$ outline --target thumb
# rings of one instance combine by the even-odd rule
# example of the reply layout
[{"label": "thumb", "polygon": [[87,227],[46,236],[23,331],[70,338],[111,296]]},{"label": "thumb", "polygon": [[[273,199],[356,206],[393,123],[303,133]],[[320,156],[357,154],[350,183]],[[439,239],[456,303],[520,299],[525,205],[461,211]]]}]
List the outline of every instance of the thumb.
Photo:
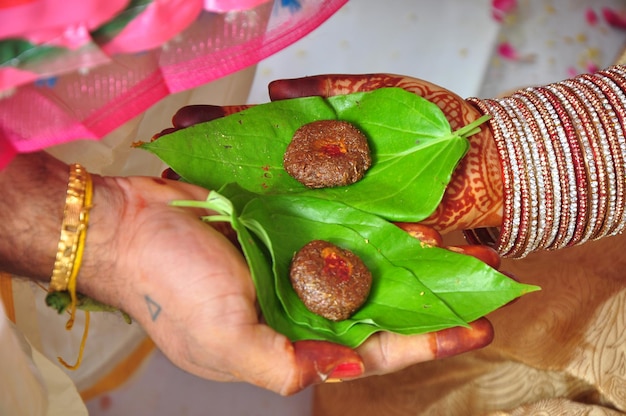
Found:
[{"label": "thumb", "polygon": [[364,371],[364,364],[359,354],[349,347],[325,341],[309,340],[291,342],[284,336],[263,325],[257,333],[257,339],[250,339],[248,343],[248,351],[241,351],[243,359],[239,361],[239,366],[242,370],[256,368],[260,371],[254,371],[253,379],[247,381],[286,396],[296,393],[310,386],[334,379],[344,379],[360,377]]}]

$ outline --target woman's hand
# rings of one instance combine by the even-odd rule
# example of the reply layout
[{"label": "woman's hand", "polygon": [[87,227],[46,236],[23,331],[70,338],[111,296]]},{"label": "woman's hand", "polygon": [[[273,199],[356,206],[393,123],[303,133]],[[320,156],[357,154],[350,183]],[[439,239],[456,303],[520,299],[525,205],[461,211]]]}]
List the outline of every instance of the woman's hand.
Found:
[{"label": "woman's hand", "polygon": [[[503,193],[499,160],[491,133],[487,125],[482,125],[480,133],[470,137],[470,148],[468,153],[461,161],[455,172],[439,207],[424,223],[432,226],[443,233],[451,231],[500,225]],[[439,106],[443,111],[453,130],[457,129],[480,117],[480,113],[474,107],[452,92],[431,83],[411,77],[387,74],[368,74],[364,75],[321,75],[302,78],[275,81],[270,84],[269,90],[272,101],[307,96],[328,96],[373,90],[386,87],[399,87],[423,97]]]},{"label": "woman's hand", "polygon": [[[453,231],[485,227],[495,227],[501,225],[502,213],[503,189],[500,164],[492,135],[486,123],[481,128],[480,132],[470,137],[470,150],[460,162],[454,173],[441,202],[436,211],[421,223],[432,226],[443,234]],[[443,111],[453,130],[458,129],[480,117],[478,110],[459,96],[450,91],[426,81],[406,76],[387,74],[366,74],[362,75],[320,75],[301,78],[277,80],[268,85],[271,101],[310,96],[330,96],[368,91],[388,87],[399,87],[423,97],[439,106]],[[173,127],[162,132],[163,134],[198,123],[210,120],[243,110],[247,106],[232,106],[222,107],[210,105],[191,105],[180,109],[173,117]]]}]

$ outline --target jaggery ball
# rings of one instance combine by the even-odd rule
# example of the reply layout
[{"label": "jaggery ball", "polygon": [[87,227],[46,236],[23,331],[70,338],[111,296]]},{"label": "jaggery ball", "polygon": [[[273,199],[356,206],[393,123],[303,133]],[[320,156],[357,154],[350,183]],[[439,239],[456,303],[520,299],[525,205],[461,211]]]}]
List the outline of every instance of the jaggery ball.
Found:
[{"label": "jaggery ball", "polygon": [[293,288],[309,311],[333,321],[339,321],[347,319],[359,309],[367,300],[372,284],[372,275],[368,268],[358,256],[349,250],[341,248],[329,242],[322,240],[313,240],[300,249],[293,257],[290,269],[290,277]]},{"label": "jaggery ball", "polygon": [[338,120],[320,120],[303,125],[294,134],[292,140],[288,146],[284,155],[284,167],[291,176],[309,188],[320,188],[342,186],[354,183],[363,178],[366,171],[371,165],[371,156],[367,138],[363,133],[350,123]]}]

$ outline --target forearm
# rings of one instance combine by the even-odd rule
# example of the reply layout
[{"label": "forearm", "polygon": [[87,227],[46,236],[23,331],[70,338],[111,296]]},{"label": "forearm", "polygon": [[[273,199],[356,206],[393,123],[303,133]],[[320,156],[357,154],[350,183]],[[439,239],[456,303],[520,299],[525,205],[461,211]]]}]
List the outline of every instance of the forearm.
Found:
[{"label": "forearm", "polygon": [[68,170],[66,165],[44,153],[34,153],[17,156],[5,169],[0,171],[0,191],[2,195],[0,201],[0,270],[43,281],[49,278],[54,264],[61,224],[68,178]]},{"label": "forearm", "polygon": [[[0,171],[0,190],[3,196],[0,201],[0,270],[22,277],[47,283],[50,279],[57,254],[68,184],[69,170],[66,164],[43,152],[18,155],[5,169]],[[111,218],[119,218],[115,214],[121,193],[111,191],[117,188],[115,179],[91,175],[94,188],[94,198],[90,210],[91,214],[87,230],[84,255],[77,267],[80,267],[78,286],[79,290],[101,298],[108,296],[98,287],[97,276],[104,275],[112,266],[112,261],[108,257],[114,254],[110,244],[114,235],[115,223]],[[107,285],[113,283],[109,278]]]}]

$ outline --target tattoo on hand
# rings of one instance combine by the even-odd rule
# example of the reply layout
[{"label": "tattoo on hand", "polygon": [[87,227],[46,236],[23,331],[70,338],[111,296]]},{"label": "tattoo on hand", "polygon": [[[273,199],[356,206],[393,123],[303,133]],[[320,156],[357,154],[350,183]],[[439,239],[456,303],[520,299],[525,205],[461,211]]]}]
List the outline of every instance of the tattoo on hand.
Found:
[{"label": "tattoo on hand", "polygon": [[147,307],[153,322],[156,321],[157,318],[161,311],[161,305],[156,302],[150,297],[150,296],[146,295],[144,297],[146,301]]}]

